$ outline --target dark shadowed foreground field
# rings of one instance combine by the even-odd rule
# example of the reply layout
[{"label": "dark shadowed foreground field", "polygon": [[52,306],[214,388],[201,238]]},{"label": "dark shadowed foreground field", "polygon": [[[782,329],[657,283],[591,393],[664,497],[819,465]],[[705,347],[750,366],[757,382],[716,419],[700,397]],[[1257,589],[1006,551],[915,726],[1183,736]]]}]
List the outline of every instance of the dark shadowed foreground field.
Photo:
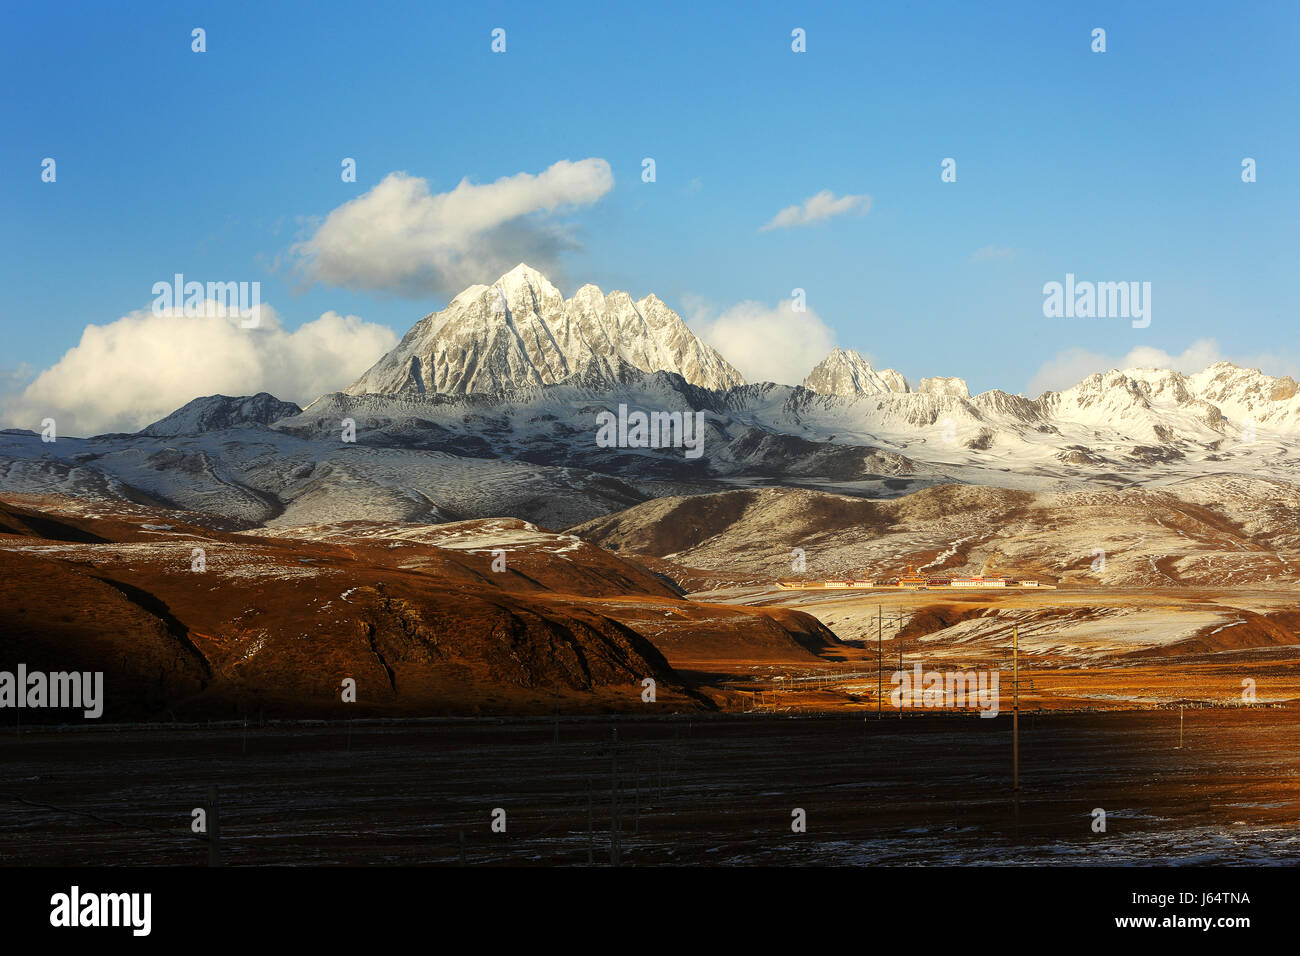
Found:
[{"label": "dark shadowed foreground field", "polygon": [[[542,865],[778,864],[1093,863],[1292,863],[1300,853],[1300,710],[1189,709],[1180,750],[1177,710],[1021,716],[1021,799],[1011,797],[1011,717],[836,717],[582,718],[553,723],[546,720],[461,721],[313,726],[136,728],[8,733],[0,740],[0,861],[7,865],[207,864],[208,846],[190,833],[191,812],[217,786],[223,865],[403,864]],[[793,810],[806,811],[807,832],[792,833]],[[493,810],[504,809],[506,833],[492,832]],[[1097,808],[1106,811],[1105,833],[1092,829]]]}]

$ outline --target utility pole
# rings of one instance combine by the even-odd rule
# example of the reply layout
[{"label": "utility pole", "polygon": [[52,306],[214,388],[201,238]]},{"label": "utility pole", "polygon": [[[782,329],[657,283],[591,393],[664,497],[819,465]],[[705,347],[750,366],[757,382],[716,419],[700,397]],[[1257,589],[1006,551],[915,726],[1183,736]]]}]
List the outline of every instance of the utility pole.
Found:
[{"label": "utility pole", "polygon": [[[878,670],[877,703],[878,719],[883,718],[883,605],[878,605],[878,639],[877,648]],[[891,625],[895,627],[897,633],[901,633],[901,629],[903,618],[901,611],[891,612]],[[900,637],[899,648],[899,669],[902,670],[902,643]]]},{"label": "utility pole", "polygon": [[1013,624],[1013,791],[1018,793],[1019,789],[1018,715],[1018,626]]},{"label": "utility pole", "polygon": [[[899,654],[898,672],[901,675],[903,671],[903,642],[901,636],[901,627],[897,636],[899,644],[898,650]],[[903,700],[902,695],[900,692],[899,711],[899,717],[901,721],[903,717]],[[901,681],[900,683],[900,691],[901,689]]]}]

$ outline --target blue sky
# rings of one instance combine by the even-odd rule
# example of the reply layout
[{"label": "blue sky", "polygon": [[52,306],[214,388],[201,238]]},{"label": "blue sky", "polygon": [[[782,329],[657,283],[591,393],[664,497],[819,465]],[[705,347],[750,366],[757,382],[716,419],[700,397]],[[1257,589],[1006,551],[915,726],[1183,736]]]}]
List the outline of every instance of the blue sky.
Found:
[{"label": "blue sky", "polygon": [[[436,193],[594,157],[607,161],[614,185],[596,200],[532,217],[566,227],[575,247],[555,256],[554,279],[567,295],[585,281],[642,295],[653,291],[684,315],[721,313],[746,300],[773,306],[801,287],[814,314],[838,343],[909,376],[963,375],[973,389],[1027,390],[1061,354],[1119,360],[1139,348],[1222,356],[1293,372],[1300,167],[1296,60],[1300,15],[1297,4],[744,4],[539,4],[315,3],[7,4],[0,56],[4,84],[0,206],[0,366],[18,386],[78,344],[84,329],[150,307],[152,284],[179,272],[198,280],[256,280],[288,331],[331,311],[403,331],[450,298],[446,291],[390,291],[306,281],[291,251],[333,210],[402,170]],[[1152,325],[1140,330],[1121,319],[1044,319],[1042,285],[1070,271],[1082,279],[1151,281]],[[800,227],[759,231],[775,214],[822,191],[871,197],[871,210]],[[357,158],[357,183],[340,181],[341,158]],[[942,158],[957,159],[957,183],[940,182]],[[1242,157],[1258,161],[1258,182],[1241,182]],[[492,28],[506,29],[507,53],[490,52]],[[207,30],[207,53],[192,53],[190,30]],[[807,53],[791,52],[791,29],[807,30]],[[1090,51],[1092,28],[1106,28],[1107,52]],[[57,182],[40,181],[42,158],[56,158]],[[657,182],[641,182],[641,160],[656,158]]]}]

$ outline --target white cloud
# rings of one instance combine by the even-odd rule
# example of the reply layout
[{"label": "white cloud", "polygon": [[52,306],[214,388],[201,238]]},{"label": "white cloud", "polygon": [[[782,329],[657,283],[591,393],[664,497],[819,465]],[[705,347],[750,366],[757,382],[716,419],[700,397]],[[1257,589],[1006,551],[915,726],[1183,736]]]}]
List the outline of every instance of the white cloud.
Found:
[{"label": "white cloud", "polygon": [[800,384],[811,370],[831,351],[835,343],[834,333],[813,311],[795,312],[789,300],[784,300],[773,307],[750,301],[742,302],[714,317],[708,310],[698,310],[687,323],[703,340],[714,348],[750,382],[772,382],[791,385]]},{"label": "white cloud", "polygon": [[1016,252],[1013,248],[1003,247],[998,247],[990,245],[981,248],[972,253],[970,260],[972,262],[980,262],[996,260],[1008,260],[1015,257]]},{"label": "white cloud", "polygon": [[0,397],[12,394],[22,390],[34,379],[38,370],[25,362],[21,362],[18,366],[13,368],[0,367]]},{"label": "white cloud", "polygon": [[330,311],[290,332],[283,328],[271,307],[262,304],[259,328],[244,329],[237,314],[188,317],[174,311],[138,310],[105,325],[87,325],[79,343],[22,390],[0,398],[5,424],[39,431],[42,418],[54,417],[61,435],[87,435],[111,431],[136,431],[197,397],[219,393],[238,397],[266,390],[280,399],[304,403],[326,392],[344,388],[397,343],[397,335],[387,327]]},{"label": "white cloud", "polygon": [[760,231],[768,231],[779,228],[787,228],[810,225],[837,216],[853,213],[864,215],[871,209],[872,199],[869,195],[846,195],[838,198],[829,190],[824,190],[806,199],[802,204],[789,206],[778,212]]},{"label": "white cloud", "polygon": [[608,161],[596,157],[573,162],[563,159],[537,175],[522,172],[481,186],[465,179],[449,192],[433,194],[426,180],[400,172],[391,173],[367,193],[334,209],[310,238],[291,247],[300,274],[310,282],[408,295],[457,292],[471,284],[488,282],[523,260],[545,271],[555,268],[559,252],[579,247],[571,228],[546,218],[560,209],[594,203],[613,188],[614,180]]},{"label": "white cloud", "polygon": [[1211,339],[1203,339],[1195,342],[1180,354],[1173,355],[1162,349],[1149,346],[1141,346],[1130,351],[1124,358],[1122,368],[1154,368],[1169,369],[1187,374],[1197,372],[1216,362],[1224,360],[1224,356],[1215,340]]},{"label": "white cloud", "polygon": [[1120,357],[1112,356],[1079,348],[1066,350],[1042,365],[1030,381],[1027,394],[1033,398],[1048,390],[1061,390],[1071,387],[1090,375],[1114,369],[1152,368],[1167,369],[1188,374],[1198,372],[1219,361],[1230,360],[1247,367],[1260,367],[1260,363],[1246,358],[1226,359],[1217,342],[1211,338],[1194,341],[1183,353],[1175,354],[1150,346],[1141,346]]},{"label": "white cloud", "polygon": [[1093,373],[1118,367],[1122,362],[1099,353],[1080,348],[1071,348],[1058,354],[1043,364],[1029,381],[1025,394],[1030,397],[1037,397],[1047,390],[1061,391],[1074,385]]}]

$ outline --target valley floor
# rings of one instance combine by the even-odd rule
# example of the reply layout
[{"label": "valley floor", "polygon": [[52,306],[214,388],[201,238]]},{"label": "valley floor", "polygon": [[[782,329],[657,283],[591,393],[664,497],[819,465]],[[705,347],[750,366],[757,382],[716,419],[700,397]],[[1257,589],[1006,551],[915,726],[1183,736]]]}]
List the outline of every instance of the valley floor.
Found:
[{"label": "valley floor", "polygon": [[[1189,710],[1180,747],[1177,714],[1162,710],[1021,717],[1021,793],[1011,793],[1011,720],[950,716],[780,718],[771,716],[563,719],[556,725],[544,718],[210,728],[205,725],[4,732],[0,744],[7,779],[0,791],[0,863],[7,865],[205,865],[209,848],[190,832],[191,810],[204,804],[208,786],[217,786],[223,865],[466,865],[881,864],[1292,864],[1300,850],[1300,708]],[[806,832],[792,832],[795,810],[806,813]],[[505,833],[490,826],[496,809],[505,810]],[[1104,833],[1093,827],[1104,810]]]},{"label": "valley floor", "polygon": [[[1154,707],[1262,706],[1300,703],[1300,640],[1294,634],[1300,611],[1290,590],[1116,589],[954,595],[950,592],[887,592],[871,593],[801,592],[742,586],[692,594],[698,601],[796,609],[813,615],[851,647],[817,667],[741,666],[734,673],[755,682],[754,705],[788,712],[875,708],[877,685],[883,688],[887,710],[893,673],[920,665],[923,672],[998,671],[1000,678],[1000,710],[1012,707],[1012,644],[1018,642],[1021,709],[1116,709]],[[677,668],[718,670],[724,662],[689,660],[669,655]]]}]

